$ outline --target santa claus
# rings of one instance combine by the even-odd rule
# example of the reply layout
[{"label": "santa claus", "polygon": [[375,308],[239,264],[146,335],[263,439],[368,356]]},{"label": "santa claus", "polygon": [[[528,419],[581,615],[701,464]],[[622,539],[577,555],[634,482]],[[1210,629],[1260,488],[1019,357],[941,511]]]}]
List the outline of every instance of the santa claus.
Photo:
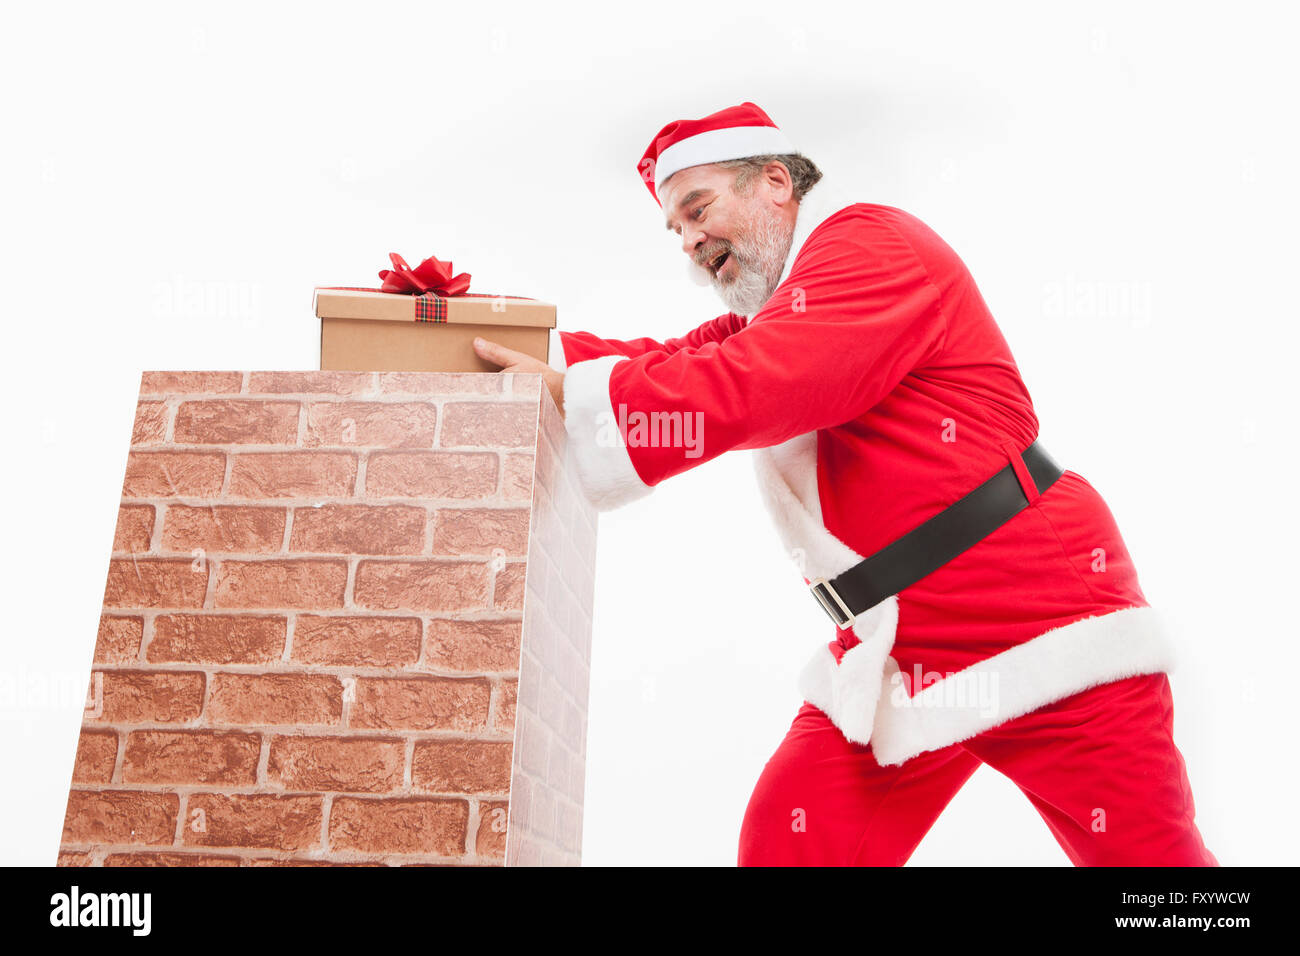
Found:
[{"label": "santa claus", "polygon": [[477,343],[478,354],[509,371],[540,371],[564,415],[574,467],[591,503],[605,511],[647,495],[662,481],[734,449],[751,449],[763,498],[816,603],[835,621],[835,639],[817,651],[797,679],[804,702],[758,780],[740,828],[740,864],[903,864],[964,782],[983,762],[1016,782],[1075,865],[1218,865],[1197,830],[1185,763],[1172,738],[1171,646],[1157,609],[1148,606],[1124,541],[1104,500],[1082,475],[1059,467],[1038,441],[1039,422],[1009,347],[962,260],[938,235],[910,213],[839,192],[756,104],[747,102],[702,118],[669,123],[652,140],[637,168],[691,264],[717,290],[728,310],[680,338],[611,340],[585,332],[559,332],[559,370],[490,342]]}]

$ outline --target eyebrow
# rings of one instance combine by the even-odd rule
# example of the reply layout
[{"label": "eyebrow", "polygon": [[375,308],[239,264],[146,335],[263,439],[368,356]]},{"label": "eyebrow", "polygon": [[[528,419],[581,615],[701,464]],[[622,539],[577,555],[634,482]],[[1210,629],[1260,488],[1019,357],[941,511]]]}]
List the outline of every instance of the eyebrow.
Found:
[{"label": "eyebrow", "polygon": [[[677,210],[679,211],[711,191],[705,188],[697,188],[688,193],[677,205]],[[671,232],[673,231],[673,225],[671,219],[666,222],[666,229]]]}]

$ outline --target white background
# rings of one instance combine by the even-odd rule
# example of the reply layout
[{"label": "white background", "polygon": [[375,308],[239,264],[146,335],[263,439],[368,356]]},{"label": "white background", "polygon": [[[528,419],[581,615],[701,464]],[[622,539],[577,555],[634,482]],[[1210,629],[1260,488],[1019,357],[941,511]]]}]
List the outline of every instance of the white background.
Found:
[{"label": "white background", "polygon": [[[141,369],[313,369],[319,356],[312,287],[371,284],[390,252],[452,259],[481,289],[557,302],[561,327],[617,338],[678,336],[725,310],[710,289],[694,287],[635,166],[662,125],[752,99],[839,184],[922,218],[963,257],[1000,324],[1035,401],[1045,446],[1105,496],[1135,557],[1146,596],[1173,621],[1183,660],[1173,676],[1177,741],[1187,761],[1203,836],[1223,864],[1295,863],[1295,410],[1297,215],[1294,29],[1282,3],[1188,4],[821,3],[790,4],[430,4],[9,4],[0,38],[5,144],[0,153],[4,286],[3,648],[0,654],[0,864],[52,864],[59,839]],[[601,516],[583,857],[588,864],[733,864],[742,812],[755,779],[798,708],[795,675],[814,647],[834,636],[785,555],[757,495],[750,452],[731,453],[666,482],[647,498]],[[1045,826],[1011,782],[982,767],[914,854],[913,864],[1066,864]]]}]

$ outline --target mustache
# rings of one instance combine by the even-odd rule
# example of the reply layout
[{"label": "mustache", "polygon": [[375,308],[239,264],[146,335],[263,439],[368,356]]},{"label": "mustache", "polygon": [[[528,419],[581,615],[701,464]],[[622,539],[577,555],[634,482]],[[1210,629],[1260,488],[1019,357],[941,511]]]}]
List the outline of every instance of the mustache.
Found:
[{"label": "mustache", "polygon": [[734,256],[735,254],[735,247],[729,240],[720,240],[717,244],[698,253],[694,257],[695,264],[705,268],[707,263],[724,251]]}]

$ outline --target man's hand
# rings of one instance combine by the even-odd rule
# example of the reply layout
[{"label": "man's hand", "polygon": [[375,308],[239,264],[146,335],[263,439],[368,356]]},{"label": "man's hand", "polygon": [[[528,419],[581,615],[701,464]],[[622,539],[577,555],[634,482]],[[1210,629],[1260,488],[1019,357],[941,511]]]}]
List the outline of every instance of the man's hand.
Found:
[{"label": "man's hand", "polygon": [[554,369],[545,363],[529,355],[504,347],[498,343],[475,337],[473,344],[476,353],[485,360],[502,367],[500,371],[509,372],[540,373],[553,398],[562,418],[564,417],[564,397],[563,393],[564,373]]}]

